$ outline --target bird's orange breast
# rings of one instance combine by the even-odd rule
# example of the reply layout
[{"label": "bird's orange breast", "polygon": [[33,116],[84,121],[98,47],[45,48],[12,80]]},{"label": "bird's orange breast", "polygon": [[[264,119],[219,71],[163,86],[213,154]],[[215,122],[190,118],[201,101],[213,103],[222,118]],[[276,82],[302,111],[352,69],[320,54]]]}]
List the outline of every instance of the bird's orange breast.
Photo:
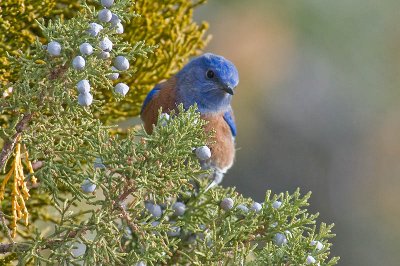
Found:
[{"label": "bird's orange breast", "polygon": [[226,172],[232,165],[234,161],[235,153],[235,148],[234,141],[231,130],[229,126],[226,122],[223,117],[223,113],[217,114],[206,114],[201,116],[204,120],[209,121],[205,127],[205,132],[211,132],[214,128],[215,134],[211,141],[213,142],[210,146],[212,156],[211,160],[216,167],[223,172]]}]

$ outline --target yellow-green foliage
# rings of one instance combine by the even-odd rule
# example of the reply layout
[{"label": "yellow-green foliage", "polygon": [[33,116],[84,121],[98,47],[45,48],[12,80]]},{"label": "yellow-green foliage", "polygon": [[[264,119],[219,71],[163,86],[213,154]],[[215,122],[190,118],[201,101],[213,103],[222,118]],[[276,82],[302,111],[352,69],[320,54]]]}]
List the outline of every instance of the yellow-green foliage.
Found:
[{"label": "yellow-green foliage", "polygon": [[[205,33],[208,26],[204,23],[199,25],[192,21],[193,10],[197,6],[205,2],[205,0],[168,0],[164,1],[138,0],[131,11],[141,15],[124,24],[125,32],[125,40],[131,43],[144,40],[148,46],[158,45],[158,49],[146,59],[138,57],[135,62],[131,62],[131,67],[135,68],[136,73],[130,77],[124,77],[131,87],[130,92],[125,99],[116,103],[113,99],[112,92],[107,90],[103,91],[95,97],[105,100],[107,109],[103,113],[99,114],[103,121],[110,123],[131,116],[138,115],[143,98],[154,85],[163,79],[168,78],[179,70],[189,57],[198,54],[204,47],[207,40]],[[36,37],[42,38],[41,32],[37,26],[35,19],[42,18],[49,19],[59,17],[71,18],[80,9],[79,0],[0,0],[0,89],[6,89],[7,85],[18,79],[18,69],[11,69],[6,53],[16,55],[18,50],[26,51],[34,41]],[[31,211],[31,220],[47,220],[45,208],[48,204],[48,198],[33,192],[32,197],[28,204]],[[6,127],[13,115],[12,113],[4,113],[0,118],[0,127]],[[21,237],[29,236],[28,231],[22,230],[18,233]],[[96,1],[88,0],[88,4],[100,8]],[[4,146],[0,139],[0,147]],[[1,98],[4,91],[0,91]],[[1,204],[10,204],[5,201]]]},{"label": "yellow-green foliage", "polygon": [[38,27],[35,25],[34,20],[41,17],[47,17],[54,8],[56,0],[1,0],[0,3],[0,78],[0,85],[6,85],[10,81],[16,80],[15,76],[17,72],[10,69],[9,61],[6,56],[6,51],[11,54],[15,54],[17,50],[25,50],[34,41],[37,34]]},{"label": "yellow-green foliage", "polygon": [[[125,99],[119,102],[110,101],[112,92],[104,90],[99,98],[107,102],[105,112],[101,114],[102,121],[109,123],[139,114],[141,104],[146,94],[155,84],[177,72],[190,57],[199,53],[204,47],[207,41],[205,33],[208,26],[205,22],[199,25],[192,20],[193,11],[196,6],[203,4],[206,0],[167,0],[163,1],[143,0],[138,0],[131,11],[142,16],[133,19],[128,23],[124,25],[125,31],[125,40],[131,43],[135,43],[140,40],[146,41],[146,45],[159,45],[155,54],[151,54],[149,59],[137,58],[136,62],[130,62],[137,72],[131,77],[124,77],[131,87],[131,91]],[[0,5],[1,10],[0,21],[0,56],[0,85],[4,85],[17,79],[17,71],[10,68],[5,51],[14,54],[19,50],[26,50],[33,41],[36,35],[41,37],[34,19],[42,17],[53,18],[59,15],[69,17],[79,10],[78,0],[67,0],[1,0]],[[3,116],[0,120],[0,125],[9,119]],[[99,6],[95,1],[88,1],[88,4]]]}]

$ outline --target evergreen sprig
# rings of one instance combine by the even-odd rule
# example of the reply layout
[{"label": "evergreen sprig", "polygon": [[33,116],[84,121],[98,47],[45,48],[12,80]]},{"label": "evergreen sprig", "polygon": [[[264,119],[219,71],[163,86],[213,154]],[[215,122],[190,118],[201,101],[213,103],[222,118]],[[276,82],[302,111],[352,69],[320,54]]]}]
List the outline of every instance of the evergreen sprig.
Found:
[{"label": "evergreen sprig", "polygon": [[[86,156],[92,152],[95,143],[91,136],[98,133],[103,126],[94,116],[94,112],[99,111],[102,102],[95,100],[91,108],[83,108],[78,104],[77,85],[80,80],[85,79],[89,81],[92,87],[90,92],[94,94],[94,98],[104,89],[112,90],[114,96],[118,101],[121,97],[113,88],[112,83],[106,78],[115,57],[122,55],[131,60],[136,56],[151,51],[152,47],[139,45],[143,42],[139,40],[135,50],[122,40],[111,23],[104,23],[103,30],[94,36],[88,32],[91,23],[98,22],[97,13],[95,9],[85,5],[86,8],[80,15],[64,22],[60,20],[50,21],[46,27],[40,22],[39,26],[43,31],[43,35],[48,38],[48,44],[43,45],[37,40],[32,48],[32,55],[26,56],[10,57],[14,66],[20,70],[20,79],[12,85],[13,91],[8,97],[0,98],[1,114],[13,114],[9,128],[1,128],[1,134],[5,142],[3,150],[0,155],[0,168],[5,169],[7,160],[12,154],[15,148],[22,144],[33,160],[39,160],[45,162],[42,171],[46,174],[41,177],[41,187],[50,190],[55,198],[58,194],[58,182],[66,189],[76,193],[75,182],[81,180],[73,174],[81,169],[84,165],[78,160],[87,160]],[[85,57],[87,63],[84,69],[78,70],[73,67],[73,59],[80,53],[79,45],[85,42],[91,43],[94,48],[94,53]],[[128,19],[129,1],[123,0],[115,4],[115,14],[122,19]],[[117,44],[110,51],[111,55],[109,59],[98,58],[102,52],[101,41],[108,38]],[[14,209],[24,209],[25,202],[30,196],[25,194],[18,203],[15,199],[11,203]],[[49,45],[55,42],[61,49],[55,53]],[[12,165],[20,164],[21,157],[17,152]],[[18,211],[12,215],[15,221],[21,218],[22,214]],[[20,171],[15,171],[14,184],[18,178]],[[84,146],[85,150],[77,151],[75,146]],[[12,226],[14,236],[16,226]],[[23,214],[24,219],[27,220],[27,214]],[[125,9],[126,15],[121,11]],[[29,130],[25,129],[30,124]]]},{"label": "evergreen sprig", "polygon": [[24,50],[30,46],[32,42],[34,42],[38,28],[36,24],[32,23],[34,19],[36,19],[49,16],[54,9],[56,4],[54,0],[10,0],[0,2],[0,81],[0,85],[4,86],[10,81],[15,81],[17,77],[16,73],[10,69],[10,64],[5,51],[16,55],[18,50]]},{"label": "evergreen sprig", "polygon": [[[146,69],[146,54],[153,51],[155,46],[144,45],[145,38],[125,43],[109,22],[101,22],[97,17],[100,9],[84,4],[81,13],[68,20],[57,19],[50,22],[37,21],[47,41],[36,40],[29,53],[9,58],[19,72],[17,80],[11,84],[12,93],[0,99],[0,115],[10,117],[9,122],[0,131],[4,143],[0,156],[0,167],[4,173],[15,177],[16,185],[30,189],[29,194],[22,197],[30,214],[30,228],[17,227],[12,223],[26,217],[24,213],[14,213],[16,187],[4,186],[0,215],[1,234],[0,253],[6,255],[0,262],[5,263],[17,260],[19,265],[176,265],[301,265],[305,264],[334,265],[339,258],[329,258],[332,225],[321,224],[318,230],[316,224],[317,214],[309,214],[307,209],[310,192],[302,197],[299,191],[274,195],[269,190],[263,203],[258,203],[239,194],[234,188],[210,187],[209,172],[201,169],[194,149],[207,145],[209,139],[204,130],[205,123],[194,105],[186,111],[181,104],[176,112],[166,117],[160,109],[158,122],[151,136],[142,129],[133,129],[125,135],[115,135],[115,128],[104,123],[102,114],[107,112],[110,103],[125,102],[108,77],[117,56],[122,55],[131,61],[136,57],[145,67],[117,72],[128,78],[137,77]],[[128,0],[115,1],[110,10],[125,22],[136,16]],[[77,69],[72,62],[80,54],[79,47],[85,41],[94,47],[93,54],[83,56],[87,65],[82,69]],[[81,80],[89,80],[91,92],[81,92],[77,85]],[[88,33],[89,25],[94,22],[101,24],[104,28],[95,34]],[[111,51],[106,51],[100,42],[106,37],[114,44]],[[78,95],[92,92],[94,100],[82,103]],[[200,1],[181,9],[177,5],[176,10],[191,10]],[[172,61],[168,61],[164,74],[169,73]],[[104,52],[110,52],[110,58],[98,58]],[[171,6],[167,4],[165,13],[172,12]],[[14,238],[9,229],[18,235]],[[168,46],[160,49],[172,49]]]},{"label": "evergreen sprig", "polygon": [[[205,0],[177,0],[155,1],[139,0],[132,4],[126,14],[130,15],[131,20],[122,20],[125,26],[123,37],[133,48],[139,56],[135,61],[131,61],[131,68],[135,75],[127,75],[123,77],[124,81],[134,88],[126,97],[118,102],[108,100],[113,97],[112,91],[100,88],[101,94],[97,95],[97,99],[106,101],[101,111],[95,115],[109,126],[127,117],[138,115],[145,95],[159,81],[168,78],[179,70],[187,61],[189,57],[199,54],[210,38],[205,34],[209,24],[204,22],[199,25],[193,21],[193,10],[207,1]],[[9,95],[9,86],[19,78],[19,67],[11,68],[6,52],[16,56],[21,51],[26,51],[30,55],[30,47],[37,37],[43,42],[45,38],[37,23],[32,23],[35,19],[48,18],[66,20],[77,16],[77,12],[81,11],[85,12],[85,5],[79,5],[80,1],[62,0],[47,0],[43,1],[35,0],[3,0],[0,4],[0,9],[4,15],[0,17],[0,26],[4,27],[2,42],[0,46],[0,83],[5,87],[0,90],[0,95]],[[10,122],[12,114],[5,113],[0,116],[0,125],[7,126]],[[162,49],[153,50],[155,55],[147,57],[142,51],[147,47],[153,47],[162,45]],[[87,0],[87,6],[101,8],[99,1]]]},{"label": "evergreen sprig", "polygon": [[[80,175],[81,179],[87,178],[99,187],[96,194],[90,196],[79,191],[79,187],[65,200],[54,200],[55,210],[52,215],[58,218],[53,233],[47,236],[39,235],[32,241],[18,244],[15,249],[23,255],[20,259],[21,266],[30,261],[53,264],[57,263],[95,265],[102,263],[129,265],[144,261],[150,265],[171,264],[215,265],[224,264],[240,265],[244,264],[255,265],[299,265],[306,264],[307,257],[311,256],[321,265],[335,265],[337,258],[328,259],[330,246],[329,239],[334,236],[331,232],[331,227],[324,224],[316,231],[315,220],[318,215],[310,215],[305,208],[311,193],[302,197],[298,189],[292,194],[287,193],[274,195],[268,190],[260,211],[252,209],[253,201],[238,194],[234,188],[224,188],[220,186],[207,190],[210,180],[198,178],[203,172],[199,166],[192,148],[205,144],[207,139],[202,128],[204,124],[194,107],[185,112],[181,106],[179,115],[173,117],[164,124],[160,123],[155,129],[155,135],[148,135],[142,130],[132,132],[125,138],[110,136],[106,130],[97,135],[98,140],[97,152],[88,159],[89,163],[96,156],[101,156],[101,164],[89,164]],[[146,201],[161,206],[162,213],[157,217],[146,209]],[[176,201],[181,202],[186,206],[184,214],[179,216],[174,214],[173,206]],[[235,204],[228,210],[221,209],[220,202],[227,197],[231,198]],[[74,256],[76,247],[84,249],[83,253]],[[171,132],[180,132],[176,139],[171,141]],[[36,173],[41,180],[42,172],[48,171],[43,168]],[[87,207],[82,210],[73,206],[80,206],[84,203]],[[51,256],[46,256],[45,249],[51,249]],[[312,245],[313,241],[319,241],[322,246]],[[280,233],[284,240],[277,239]]]}]

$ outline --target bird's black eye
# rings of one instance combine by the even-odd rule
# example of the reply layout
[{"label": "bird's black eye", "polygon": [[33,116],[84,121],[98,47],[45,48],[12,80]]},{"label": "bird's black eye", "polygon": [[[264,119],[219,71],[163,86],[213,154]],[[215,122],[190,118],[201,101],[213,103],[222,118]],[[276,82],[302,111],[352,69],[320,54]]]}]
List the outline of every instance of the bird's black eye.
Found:
[{"label": "bird's black eye", "polygon": [[206,73],[206,77],[209,79],[210,79],[214,78],[215,74],[212,70],[208,70]]}]

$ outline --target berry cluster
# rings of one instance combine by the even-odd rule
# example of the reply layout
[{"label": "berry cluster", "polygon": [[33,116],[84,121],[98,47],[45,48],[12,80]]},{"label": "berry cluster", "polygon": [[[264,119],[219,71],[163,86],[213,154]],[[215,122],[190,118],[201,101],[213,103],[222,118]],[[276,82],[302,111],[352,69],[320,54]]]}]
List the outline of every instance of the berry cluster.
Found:
[{"label": "berry cluster", "polygon": [[[188,211],[187,203],[184,199],[178,197],[178,199],[171,199],[168,203],[158,204],[152,201],[145,201],[144,206],[146,211],[142,213],[146,218],[149,214],[151,218],[149,222],[152,228],[157,228],[163,221],[167,221],[171,227],[167,233],[168,237],[176,237],[182,239],[185,243],[190,244],[194,243],[197,238],[205,239],[207,232],[207,227],[201,224],[198,228],[205,232],[195,233],[183,229],[177,224],[190,209]],[[255,201],[248,205],[243,203],[235,204],[235,200],[229,196],[217,203],[222,211],[229,212],[239,219],[244,219],[250,215],[259,215],[267,206]],[[279,232],[274,235],[273,240],[276,246],[281,247],[289,244],[293,235],[288,229],[283,232]],[[211,150],[206,146],[202,146],[194,149],[196,155],[199,160],[209,160],[211,157]],[[91,180],[87,179],[81,185],[82,190],[86,193],[93,193],[97,187]],[[310,241],[310,247],[313,253],[317,253],[324,249],[324,244],[316,240]],[[96,158],[93,165],[94,169],[107,169],[101,158]],[[284,203],[275,199],[268,207],[276,210],[284,207]],[[305,259],[305,264],[312,264],[319,265],[315,258],[309,253]],[[168,122],[169,118],[168,114],[163,114],[159,117],[166,120],[163,122]],[[275,223],[271,223],[271,228],[275,228],[279,224]],[[142,260],[135,265],[146,265]],[[133,232],[128,232],[126,237],[130,237]],[[152,233],[158,234],[156,231]],[[125,229],[129,231],[129,228]]]},{"label": "berry cluster", "polygon": [[[237,216],[243,219],[245,214],[249,213],[249,209],[246,205],[242,204],[238,204],[235,209],[235,204],[233,198],[228,197],[221,200],[219,205],[221,209],[227,212],[232,210]],[[273,240],[276,245],[280,247],[288,244],[288,241],[293,237],[291,232],[289,230],[285,230],[283,233],[279,232],[275,234]],[[314,248],[315,252],[319,252],[324,249],[324,244],[319,241],[314,240],[310,242],[310,246]],[[263,209],[263,205],[257,202],[253,202],[250,208],[251,211],[258,213]],[[312,255],[308,255],[306,259],[305,264],[314,264],[319,265],[316,260]],[[282,205],[282,201],[275,201],[270,205],[274,209],[279,209]],[[270,225],[273,228],[277,226],[277,222]]]},{"label": "berry cluster", "polygon": [[[252,211],[256,213],[259,213],[262,209],[262,204],[261,204],[257,202],[253,202],[250,208],[250,210],[249,209],[246,205],[242,204],[237,205],[236,208],[239,212],[246,214],[247,213],[251,210]],[[225,211],[229,211],[233,209],[234,205],[234,201],[232,198],[228,197],[221,200],[220,204],[220,208],[224,210]]]},{"label": "berry cluster", "polygon": [[[112,13],[109,8],[114,4],[114,0],[101,0],[101,4],[104,8],[98,12],[97,17],[100,23],[109,23],[108,28],[115,29],[115,33],[120,34],[124,32],[124,28],[118,15]],[[84,70],[89,56],[93,54],[94,50],[93,46],[88,42],[84,42],[79,47],[80,54],[73,58],[72,63],[73,69],[80,71]],[[82,106],[87,106],[92,105],[93,97],[90,91],[91,86],[89,80],[83,79],[76,84],[76,87],[79,93],[78,98],[78,103]],[[107,78],[111,80],[115,80],[119,78],[120,71],[125,71],[129,69],[129,60],[120,54],[119,56],[115,57],[111,69],[112,72],[106,75]],[[106,35],[99,40],[97,47],[99,51],[96,58],[103,59],[107,59],[111,57],[110,53],[113,48],[113,43]],[[47,44],[46,49],[49,55],[56,57],[61,55],[62,45],[56,41],[52,41]],[[100,32],[105,28],[98,23],[92,22],[86,32],[93,37],[99,37]],[[114,88],[114,92],[119,95],[125,96],[129,90],[129,86],[124,83],[117,83]]]},{"label": "berry cluster", "polygon": [[[143,202],[144,210],[139,214],[145,220],[153,234],[158,235],[164,230],[165,226],[169,226],[166,233],[169,237],[179,239],[184,243],[190,245],[196,243],[200,240],[205,242],[209,247],[213,244],[209,234],[209,230],[205,224],[198,224],[196,228],[188,228],[181,223],[188,220],[192,215],[196,215],[196,207],[190,200],[199,193],[199,189],[194,183],[194,191],[183,193],[176,198],[170,198],[165,202],[158,202],[147,200]],[[241,220],[254,219],[257,217],[263,217],[269,212],[285,212],[284,208],[288,206],[287,202],[281,199],[277,199],[269,203],[261,203],[254,201],[247,203],[234,196],[228,197],[211,202],[215,209],[229,217],[235,220]],[[266,229],[271,230],[271,240],[274,245],[281,248],[289,248],[296,240],[294,237],[295,232],[291,228],[279,229],[277,221],[272,221]],[[304,257],[304,264],[320,265],[316,257],[324,248],[324,244],[314,238],[315,240],[309,242],[309,250]],[[196,156],[200,163],[212,160],[212,152],[208,146],[201,146],[193,149],[193,156]],[[158,126],[161,128],[168,126],[172,119],[167,113],[161,113],[158,119]],[[85,180],[82,185],[82,190],[87,193],[93,193],[97,186],[89,180]],[[127,239],[132,239],[132,232],[129,227],[122,225],[121,230],[125,231],[124,237]],[[100,158],[97,158],[94,163],[94,168],[105,169],[106,167]],[[140,261],[135,265],[146,265],[144,261]],[[215,178],[211,184],[216,183]],[[203,190],[201,193],[207,192]]]},{"label": "berry cluster", "polygon": [[[182,217],[185,214],[186,210],[186,206],[185,202],[177,201],[172,204],[171,208],[173,212],[171,216],[170,217],[166,217],[166,219],[171,225],[171,229],[167,234],[171,237],[180,237],[182,232],[180,227],[175,225],[177,221],[175,221],[178,217]],[[145,201],[145,207],[147,211],[151,214],[152,218],[157,219],[154,221],[150,224],[154,227],[158,226],[160,223],[158,220],[161,218],[167,206],[166,204],[159,205],[149,201]]]}]

